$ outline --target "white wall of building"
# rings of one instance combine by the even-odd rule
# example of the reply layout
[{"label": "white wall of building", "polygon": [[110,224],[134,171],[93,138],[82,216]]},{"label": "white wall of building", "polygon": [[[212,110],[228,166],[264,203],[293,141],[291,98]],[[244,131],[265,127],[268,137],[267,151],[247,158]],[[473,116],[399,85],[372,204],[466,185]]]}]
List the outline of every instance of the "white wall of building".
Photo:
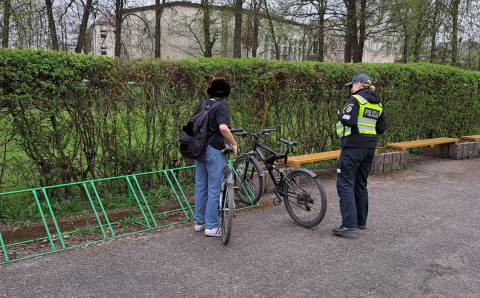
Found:
[{"label": "white wall of building", "polygon": [[[204,46],[203,37],[203,13],[200,5],[190,4],[166,5],[163,10],[161,22],[161,59],[176,60],[187,58],[203,57]],[[154,58],[155,22],[155,11],[154,6],[126,10],[122,30],[122,36],[123,54],[130,59],[149,58]],[[318,42],[305,25],[278,19],[274,23],[276,37],[280,47],[280,56],[281,60],[298,61],[315,59],[318,51]],[[210,31],[211,37],[216,39],[212,51],[214,56],[232,57],[233,50],[234,15],[231,9],[213,6],[211,12],[211,22]],[[114,30],[108,22],[102,22],[92,27],[92,54],[114,56]],[[270,32],[268,20],[261,17],[258,42],[257,56],[272,60],[276,59],[274,44]],[[331,35],[328,31],[325,38],[325,61],[343,61],[344,45],[343,37]],[[364,54],[364,62],[394,62],[394,55],[384,55],[384,50],[380,44],[367,39]],[[249,13],[244,13],[243,17],[244,23],[242,29],[243,40],[242,47],[242,57],[248,57],[252,56],[247,36],[252,33],[249,20],[253,16]]]},{"label": "white wall of building", "polygon": [[115,36],[114,27],[107,22],[101,22],[95,24],[91,27],[90,31],[91,41],[91,47],[92,53],[90,54],[109,56],[114,57]]}]

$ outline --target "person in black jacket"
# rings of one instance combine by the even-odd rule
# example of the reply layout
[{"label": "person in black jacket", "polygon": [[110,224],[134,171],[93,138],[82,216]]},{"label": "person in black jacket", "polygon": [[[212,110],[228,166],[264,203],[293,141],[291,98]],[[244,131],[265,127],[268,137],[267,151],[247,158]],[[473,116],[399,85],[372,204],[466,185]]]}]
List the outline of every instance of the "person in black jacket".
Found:
[{"label": "person in black jacket", "polygon": [[340,199],[340,207],[342,218],[342,226],[333,229],[333,234],[340,237],[354,238],[358,236],[357,229],[366,229],[368,210],[368,200],[367,181],[377,144],[377,136],[384,133],[387,128],[387,124],[383,107],[368,76],[364,74],[358,74],[347,84],[351,89],[351,95],[343,111],[338,113],[337,133],[341,139],[341,152],[337,167],[337,192]]},{"label": "person in black jacket", "polygon": [[204,231],[205,235],[214,237],[221,236],[220,219],[218,213],[219,198],[221,185],[225,174],[226,159],[222,152],[225,147],[225,142],[228,142],[235,155],[237,152],[237,143],[229,128],[230,124],[230,113],[226,103],[226,99],[230,93],[230,86],[224,78],[214,78],[210,83],[207,91],[209,98],[203,102],[195,111],[194,114],[199,113],[204,105],[211,107],[209,114],[208,134],[209,138],[208,145],[204,154],[195,160],[195,219],[194,230],[198,232]]}]

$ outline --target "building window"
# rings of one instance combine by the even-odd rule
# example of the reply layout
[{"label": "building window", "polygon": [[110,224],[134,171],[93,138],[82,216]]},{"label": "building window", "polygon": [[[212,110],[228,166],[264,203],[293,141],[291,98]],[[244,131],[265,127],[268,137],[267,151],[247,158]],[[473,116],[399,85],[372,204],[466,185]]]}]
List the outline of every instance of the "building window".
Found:
[{"label": "building window", "polygon": [[287,45],[283,45],[282,48],[282,55],[283,55],[285,60],[288,59],[289,49]]},{"label": "building window", "polygon": [[107,36],[107,30],[100,30],[100,37],[105,39]]},{"label": "building window", "polygon": [[103,55],[107,55],[107,48],[105,47],[101,47],[100,50],[100,54]]},{"label": "building window", "polygon": [[264,48],[264,50],[263,54],[265,59],[269,59],[270,57],[270,40],[268,36],[265,36],[263,48]]},{"label": "building window", "polygon": [[313,44],[313,49],[312,53],[315,55],[317,54],[319,49],[318,50],[319,44],[318,40],[314,39]]}]

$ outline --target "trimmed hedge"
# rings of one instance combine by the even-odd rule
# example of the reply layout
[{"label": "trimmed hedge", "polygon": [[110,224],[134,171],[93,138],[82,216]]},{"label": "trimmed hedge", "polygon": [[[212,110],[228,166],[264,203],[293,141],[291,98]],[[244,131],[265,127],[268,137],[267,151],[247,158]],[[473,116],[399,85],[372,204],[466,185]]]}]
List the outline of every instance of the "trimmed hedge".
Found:
[{"label": "trimmed hedge", "polygon": [[32,183],[50,184],[101,176],[111,176],[183,164],[177,149],[177,141],[180,128],[197,104],[204,98],[207,81],[214,76],[225,76],[232,83],[232,94],[228,101],[234,126],[252,129],[271,127],[279,129],[272,140],[275,145],[279,137],[297,139],[303,145],[295,151],[301,153],[329,150],[339,146],[334,130],[337,112],[345,103],[349,91],[344,86],[356,72],[365,72],[373,79],[383,103],[390,127],[380,143],[440,136],[456,137],[471,133],[479,126],[480,104],[479,88],[480,72],[467,71],[452,67],[428,64],[365,64],[273,62],[259,59],[204,59],[175,62],[148,60],[129,62],[109,58],[42,51],[2,49],[0,53],[0,107],[2,115],[2,127],[13,132],[15,141],[9,148],[19,147],[38,174]]}]

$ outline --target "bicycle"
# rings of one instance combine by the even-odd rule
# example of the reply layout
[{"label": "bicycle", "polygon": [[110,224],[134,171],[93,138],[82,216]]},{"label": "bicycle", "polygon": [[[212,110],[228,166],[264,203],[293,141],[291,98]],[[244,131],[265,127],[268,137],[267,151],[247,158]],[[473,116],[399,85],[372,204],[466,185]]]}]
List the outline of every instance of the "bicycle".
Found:
[{"label": "bicycle", "polygon": [[[228,162],[228,157],[227,160],[225,170],[225,175],[223,181],[221,185],[221,189],[219,203],[219,215],[221,223],[222,239],[223,244],[228,244],[231,234],[235,209],[234,194],[234,180],[233,175]],[[234,151],[228,146],[221,151],[226,157]]]},{"label": "bicycle", "polygon": [[[323,219],[325,215],[327,207],[327,202],[326,193],[323,187],[317,180],[317,176],[310,170],[303,168],[294,169],[294,170],[286,174],[286,168],[288,157],[292,147],[298,144],[298,142],[281,139],[280,140],[287,148],[285,153],[279,153],[267,146],[260,143],[259,139],[263,136],[270,135],[276,129],[264,129],[258,132],[251,132],[243,130],[234,132],[237,135],[243,137],[249,137],[254,140],[252,149],[249,153],[242,154],[235,159],[233,169],[236,174],[234,178],[236,186],[242,184],[247,187],[239,188],[235,188],[235,193],[240,201],[248,205],[253,205],[257,203],[264,191],[263,186],[264,174],[256,157],[258,156],[267,170],[275,186],[274,193],[276,197],[274,200],[274,205],[280,205],[283,199],[288,213],[295,222],[299,225],[308,228],[318,225]],[[276,162],[283,160],[284,167],[279,169]]]}]

